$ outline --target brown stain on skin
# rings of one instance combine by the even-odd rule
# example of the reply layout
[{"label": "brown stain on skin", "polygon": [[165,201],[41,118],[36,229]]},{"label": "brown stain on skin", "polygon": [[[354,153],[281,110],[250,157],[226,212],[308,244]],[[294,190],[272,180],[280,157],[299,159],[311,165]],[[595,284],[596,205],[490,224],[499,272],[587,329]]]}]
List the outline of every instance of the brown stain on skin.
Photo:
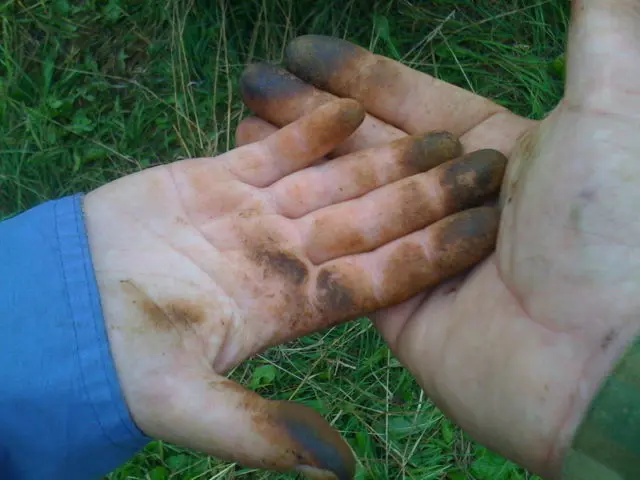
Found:
[{"label": "brown stain on skin", "polygon": [[425,289],[436,285],[475,265],[487,257],[494,250],[497,237],[499,215],[497,209],[486,207],[480,207],[450,216],[431,226],[433,232],[427,246],[433,250],[426,253],[421,245],[409,242],[403,244],[391,254],[383,270],[383,277],[381,291],[386,293],[383,303],[397,304]]},{"label": "brown stain on skin", "polygon": [[[368,50],[345,40],[319,35],[304,35],[293,40],[286,48],[284,62],[286,68],[299,78],[325,91],[329,91],[338,96],[353,98],[367,104],[381,98],[401,96],[409,86],[402,76],[394,61],[385,57],[372,55]],[[403,125],[393,125],[401,129]]]},{"label": "brown stain on skin", "polygon": [[264,63],[249,65],[242,74],[239,83],[239,87],[243,101],[258,116],[274,125],[282,127],[296,120],[305,114],[331,101],[335,97],[325,92],[320,92],[291,73],[281,68]]},{"label": "brown stain on skin", "polygon": [[345,179],[355,184],[360,192],[367,192],[379,186],[379,181],[378,176],[372,165],[368,160],[370,159],[371,155],[369,152],[355,152],[352,156],[353,165],[345,176]]},{"label": "brown stain on skin", "polygon": [[[342,142],[355,131],[364,119],[365,110],[358,102],[348,99],[341,99],[329,103],[322,106],[303,121],[302,129],[295,135],[296,139],[305,138],[310,140],[305,141],[304,150],[301,154],[318,158],[325,152],[327,145],[336,145]],[[299,147],[292,145],[293,152]]]},{"label": "brown stain on skin", "polygon": [[416,243],[406,242],[397,248],[390,256],[383,271],[383,282],[382,291],[387,294],[384,300],[393,303],[391,304],[399,303],[410,297],[414,291],[416,292],[429,285],[437,283],[438,273],[432,266],[428,259],[422,246]]},{"label": "brown stain on skin", "polygon": [[390,205],[391,211],[396,213],[393,216],[393,222],[386,225],[381,230],[380,240],[384,241],[388,241],[426,226],[439,218],[443,214],[442,209],[438,206],[433,204],[432,198],[426,192],[423,183],[414,177],[402,182],[397,199]]},{"label": "brown stain on skin", "polygon": [[[330,266],[317,269],[311,265],[298,253],[282,247],[274,235],[269,235],[267,231],[259,231],[257,226],[254,232],[244,231],[246,258],[260,269],[254,277],[255,285],[262,284],[260,296],[266,299],[263,303],[264,314],[278,321],[280,326],[272,339],[265,339],[264,348],[291,340],[349,319],[353,316],[363,314],[363,309],[369,309],[375,302],[370,280],[365,272],[353,265],[341,265],[340,269]],[[266,297],[270,293],[275,293],[273,297]],[[259,239],[255,244],[253,238]]]},{"label": "brown stain on skin", "polygon": [[416,172],[423,172],[428,170],[449,160],[454,159],[462,155],[463,149],[461,144],[457,138],[452,134],[448,132],[434,131],[436,132],[430,132],[418,137],[412,137],[412,141],[408,143],[408,147],[403,156],[403,162]]},{"label": "brown stain on skin", "polygon": [[259,265],[264,268],[266,278],[275,275],[282,278],[285,282],[289,282],[297,286],[301,285],[306,282],[309,272],[307,265],[295,254],[289,251],[279,249],[272,247],[262,246],[252,250],[250,254],[251,259]]},{"label": "brown stain on skin", "polygon": [[[389,156],[393,165],[392,179],[398,180],[406,176],[427,171],[445,162],[458,157],[462,152],[462,146],[456,137],[447,132],[430,132],[420,136],[407,137],[391,142],[384,154]],[[378,152],[374,150],[367,150],[352,153],[348,161],[353,164],[345,176],[349,181],[357,186],[357,192],[365,193],[381,186],[382,182],[376,170],[377,164],[371,160]]]},{"label": "brown stain on skin", "polygon": [[424,181],[427,177],[423,176],[414,176],[396,182],[384,208],[386,213],[379,222],[376,235],[368,235],[362,232],[362,222],[347,223],[343,218],[336,218],[335,213],[319,214],[312,226],[307,247],[312,260],[317,263],[344,255],[366,252],[395,239],[425,227],[455,212],[481,205],[491,196],[496,194],[502,183],[507,162],[506,158],[500,151],[487,149],[476,151],[438,166],[433,171],[433,175],[438,175],[442,193],[435,198],[428,193],[429,184]]},{"label": "brown stain on skin", "polygon": [[203,323],[207,318],[204,308],[195,302],[188,301],[183,299],[164,300],[161,302],[156,302],[134,282],[130,280],[124,280],[120,282],[122,289],[141,312],[148,323],[159,330],[185,330],[191,328],[193,325]]},{"label": "brown stain on skin", "polygon": [[307,245],[307,250],[312,261],[319,263],[328,258],[333,258],[353,252],[358,252],[368,250],[369,241],[362,233],[357,225],[353,225],[353,222],[346,224],[344,218],[339,218],[330,212],[325,215],[319,214],[318,218],[314,220]]},{"label": "brown stain on skin", "polygon": [[341,97],[349,97],[361,100],[365,98],[374,98],[379,95],[393,95],[401,83],[398,77],[398,69],[388,67],[390,60],[383,57],[373,57],[368,51],[361,47],[344,40],[318,35],[307,35],[296,38],[286,48],[284,61],[285,67],[299,78],[323,90],[330,91]]},{"label": "brown stain on skin", "polygon": [[478,205],[486,200],[490,196],[494,195],[498,192],[503,181],[508,159],[499,150],[485,149],[472,152],[446,164],[442,173],[441,184],[446,193],[446,197],[449,204],[448,211],[455,211]]},{"label": "brown stain on skin", "polygon": [[304,81],[311,83],[324,90],[333,91],[334,83],[330,82],[338,72],[350,72],[352,76],[360,70],[356,68],[350,69],[351,64],[357,62],[367,54],[363,49],[347,41],[316,35],[305,35],[295,39],[285,48],[284,63],[286,68]]},{"label": "brown stain on skin", "polygon": [[338,479],[352,479],[355,467],[355,459],[348,445],[336,431],[332,429],[319,413],[307,406],[285,401],[270,401],[232,381],[226,379],[209,383],[212,389],[235,393],[238,399],[237,407],[250,415],[254,431],[269,443],[280,447],[281,454],[271,459],[251,459],[251,452],[246,456],[239,452],[240,457],[245,465],[253,465],[263,468],[270,468],[277,471],[289,471],[299,466],[303,465],[334,472]]},{"label": "brown stain on skin", "polygon": [[354,297],[354,292],[339,281],[339,273],[328,269],[324,269],[319,272],[317,279],[317,299],[323,310],[339,312],[349,312],[353,310],[356,305],[356,300]]}]

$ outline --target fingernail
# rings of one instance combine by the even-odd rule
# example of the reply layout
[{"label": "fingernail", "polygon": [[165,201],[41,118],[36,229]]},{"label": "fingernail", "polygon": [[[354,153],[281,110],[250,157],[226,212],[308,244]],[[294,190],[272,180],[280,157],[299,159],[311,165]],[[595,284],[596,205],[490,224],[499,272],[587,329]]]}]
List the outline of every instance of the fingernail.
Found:
[{"label": "fingernail", "polygon": [[310,479],[337,480],[351,480],[355,472],[355,459],[350,448],[343,438],[314,410],[305,406],[290,402],[282,402],[278,407],[278,415],[281,423],[292,440],[304,454],[301,457],[305,463],[295,467],[296,471],[304,474]]}]

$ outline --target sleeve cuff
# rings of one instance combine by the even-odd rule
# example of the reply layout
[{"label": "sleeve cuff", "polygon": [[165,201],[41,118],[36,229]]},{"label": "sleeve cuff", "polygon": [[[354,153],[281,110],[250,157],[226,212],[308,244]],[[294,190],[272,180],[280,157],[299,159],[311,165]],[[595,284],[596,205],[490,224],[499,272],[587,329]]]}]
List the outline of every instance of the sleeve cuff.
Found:
[{"label": "sleeve cuff", "polygon": [[21,480],[42,479],[83,480],[100,477],[119,467],[151,440],[142,433],[133,422],[123,396],[110,350],[82,210],[82,194],[44,203],[0,223],[0,325],[3,333],[0,337],[0,363],[4,368],[0,385],[0,477]]},{"label": "sleeve cuff", "polygon": [[74,328],[77,358],[81,374],[81,383],[93,409],[96,419],[105,437],[113,446],[120,447],[126,452],[137,449],[150,440],[135,425],[126,406],[109,347],[96,279],[94,273],[84,220],[81,194],[61,199],[55,205],[55,214],[62,272],[65,280],[69,306]]}]

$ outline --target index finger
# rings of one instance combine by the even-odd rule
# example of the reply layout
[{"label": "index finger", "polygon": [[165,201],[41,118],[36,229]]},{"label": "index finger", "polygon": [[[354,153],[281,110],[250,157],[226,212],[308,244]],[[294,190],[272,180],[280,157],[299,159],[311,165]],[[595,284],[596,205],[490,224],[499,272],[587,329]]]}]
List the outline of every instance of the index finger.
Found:
[{"label": "index finger", "polygon": [[503,107],[483,97],[410,68],[394,60],[374,54],[363,48],[342,39],[318,35],[305,35],[293,40],[288,46],[285,53],[285,65],[287,69],[301,79],[333,94],[358,100],[369,113],[410,134],[415,134],[435,129],[445,130],[461,137],[474,127],[495,115],[503,113],[518,118]]}]

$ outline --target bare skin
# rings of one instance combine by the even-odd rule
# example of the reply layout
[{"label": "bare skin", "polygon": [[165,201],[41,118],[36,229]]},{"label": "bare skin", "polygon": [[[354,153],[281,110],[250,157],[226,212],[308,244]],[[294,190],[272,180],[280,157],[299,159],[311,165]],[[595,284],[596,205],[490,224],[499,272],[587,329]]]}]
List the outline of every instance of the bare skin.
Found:
[{"label": "bare skin", "polygon": [[[319,107],[268,138],[216,157],[191,159],[157,167],[115,181],[87,194],[84,204],[90,243],[111,348],[126,401],[135,422],[145,434],[247,465],[281,471],[296,470],[316,479],[348,479],[354,475],[354,458],[345,441],[313,410],[293,403],[268,401],[224,377],[231,368],[266,348],[406,300],[424,288],[432,286],[478,263],[493,251],[497,235],[498,211],[481,205],[498,192],[506,167],[506,157],[497,151],[483,150],[463,156],[458,138],[445,132],[425,133],[317,164],[360,126],[366,112],[355,100],[338,100]],[[408,262],[414,265],[410,283],[404,281]]]},{"label": "bare skin", "polygon": [[308,110],[336,97],[356,98],[365,105],[369,115],[355,134],[328,155],[338,155],[431,129],[446,129],[460,136],[466,152],[491,147],[510,157],[500,202],[502,212],[497,251],[465,276],[419,294],[408,301],[373,315],[374,322],[399,359],[407,366],[430,397],[476,439],[544,477],[558,479],[563,456],[591,398],[616,359],[640,328],[640,222],[636,208],[640,203],[640,115],[640,97],[637,85],[640,77],[640,7],[632,0],[574,0],[568,55],[568,77],[564,99],[544,121],[537,123],[514,115],[490,101],[339,40],[312,36],[297,38],[287,49],[285,65],[297,78],[263,65],[249,67],[242,80],[244,101],[257,115],[239,126],[238,137],[241,145],[266,137]]}]

